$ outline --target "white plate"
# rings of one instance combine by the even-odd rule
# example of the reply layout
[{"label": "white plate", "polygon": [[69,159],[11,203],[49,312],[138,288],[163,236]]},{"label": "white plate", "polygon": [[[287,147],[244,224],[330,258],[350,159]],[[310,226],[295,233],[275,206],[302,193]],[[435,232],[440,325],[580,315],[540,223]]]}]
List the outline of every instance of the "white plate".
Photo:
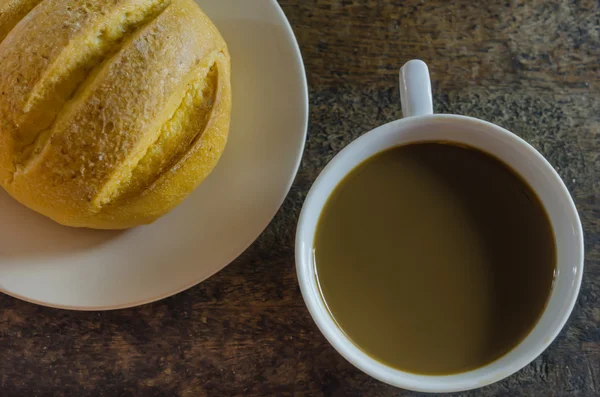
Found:
[{"label": "white plate", "polygon": [[232,59],[233,110],[229,143],[219,164],[213,173],[193,194],[171,213],[151,225],[122,232],[97,231],[62,227],[20,205],[0,189],[0,290],[15,297],[47,306],[84,310],[102,310],[129,307],[165,298],[197,284],[220,270],[242,253],[259,235],[272,219],[289,191],[299,165],[305,142],[308,117],[308,99],[306,79],[300,52],[291,28],[281,9],[274,0],[197,0],[218,27],[228,44]]}]

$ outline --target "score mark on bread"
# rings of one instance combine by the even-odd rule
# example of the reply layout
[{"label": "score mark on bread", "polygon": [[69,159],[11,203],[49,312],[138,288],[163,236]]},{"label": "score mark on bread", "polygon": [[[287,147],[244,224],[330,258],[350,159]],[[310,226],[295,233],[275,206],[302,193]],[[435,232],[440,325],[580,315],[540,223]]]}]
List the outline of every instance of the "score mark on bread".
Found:
[{"label": "score mark on bread", "polygon": [[216,28],[192,0],[42,0],[10,0],[0,5],[0,71],[0,182],[11,195],[29,207],[66,225],[100,228],[124,228],[151,222],[171,209],[193,190],[214,168],[226,144],[231,106],[229,54],[226,45]]}]

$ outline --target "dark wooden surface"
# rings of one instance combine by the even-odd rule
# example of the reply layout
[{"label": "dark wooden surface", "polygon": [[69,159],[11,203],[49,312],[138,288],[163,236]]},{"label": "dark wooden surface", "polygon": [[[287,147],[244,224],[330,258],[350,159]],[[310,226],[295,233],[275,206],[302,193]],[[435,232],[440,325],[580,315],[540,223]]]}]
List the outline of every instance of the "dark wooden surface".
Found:
[{"label": "dark wooden surface", "polygon": [[472,115],[500,124],[528,140],[546,156],[564,178],[577,203],[584,227],[586,242],[586,267],[581,293],[574,312],[560,336],[540,358],[514,376],[483,389],[455,396],[600,396],[600,3],[596,0],[447,1],[443,0],[418,1],[280,0],[294,28],[304,56],[310,86],[311,120],[305,157],[298,178],[283,208],[265,233],[242,257],[206,282],[172,298],[138,308],[111,312],[82,313],[48,309],[0,295],[0,396],[288,396],[413,396],[417,394],[383,385],[353,368],[328,345],[309,316],[298,291],[294,265],[294,230],[301,203],[314,178],[330,158],[353,139],[372,128],[401,116],[396,85],[397,68],[412,57],[428,61],[434,82],[436,111]]}]

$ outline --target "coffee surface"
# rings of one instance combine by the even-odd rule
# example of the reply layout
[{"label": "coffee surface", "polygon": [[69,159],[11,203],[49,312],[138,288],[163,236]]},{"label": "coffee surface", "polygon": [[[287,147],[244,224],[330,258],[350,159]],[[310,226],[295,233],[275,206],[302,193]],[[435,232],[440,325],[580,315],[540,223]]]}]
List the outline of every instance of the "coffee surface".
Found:
[{"label": "coffee surface", "polygon": [[550,222],[543,206],[534,192],[516,173],[498,159],[475,149],[443,143],[417,143],[398,147],[372,157],[356,168],[338,185],[326,204],[320,217],[315,237],[315,260],[320,288],[331,314],[340,327],[359,348],[380,362],[405,371],[423,374],[453,374],[478,368],[504,355],[526,337],[541,316],[551,291],[556,265],[556,247]]}]

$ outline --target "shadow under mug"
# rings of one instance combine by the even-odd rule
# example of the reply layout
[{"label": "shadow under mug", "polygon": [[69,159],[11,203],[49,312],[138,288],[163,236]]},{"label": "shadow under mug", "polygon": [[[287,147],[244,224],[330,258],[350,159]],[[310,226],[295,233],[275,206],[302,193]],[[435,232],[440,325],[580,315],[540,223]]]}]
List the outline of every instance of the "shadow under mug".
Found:
[{"label": "shadow under mug", "polygon": [[[427,392],[449,392],[473,389],[496,382],[518,371],[531,362],[549,346],[564,326],[575,304],[582,280],[584,253],[583,234],[580,220],[572,198],[558,174],[543,156],[518,136],[492,123],[466,116],[433,114],[430,77],[426,64],[418,59],[405,63],[400,72],[400,91],[404,118],[381,126],[361,136],[336,155],[315,181],[305,201],[298,223],[296,239],[296,258],[297,274],[302,294],[311,315],[324,336],[341,355],[362,371],[388,384],[406,389]],[[399,370],[379,362],[368,355],[352,342],[338,326],[327,309],[318,286],[313,254],[314,238],[320,214],[331,193],[347,174],[364,161],[376,154],[396,146],[425,141],[446,141],[465,144],[491,154],[500,159],[522,176],[537,194],[549,215],[556,242],[557,268],[554,284],[544,312],[534,328],[516,347],[500,358],[482,367],[466,372],[442,376],[419,375]]]}]

